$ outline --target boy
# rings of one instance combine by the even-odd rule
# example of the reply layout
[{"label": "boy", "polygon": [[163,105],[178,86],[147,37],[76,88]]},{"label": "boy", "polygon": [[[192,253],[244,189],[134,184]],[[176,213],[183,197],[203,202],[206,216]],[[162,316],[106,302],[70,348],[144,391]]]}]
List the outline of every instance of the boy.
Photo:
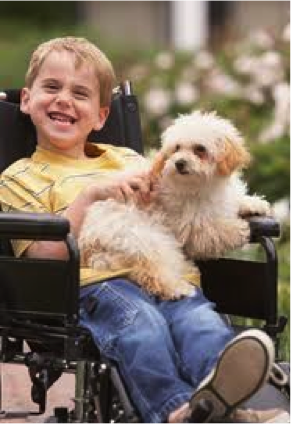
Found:
[{"label": "boy", "polygon": [[[116,361],[135,405],[145,422],[178,422],[190,420],[192,410],[201,398],[211,400],[214,406],[213,417],[218,420],[227,415],[232,415],[232,419],[251,422],[264,422],[277,415],[279,411],[268,411],[260,412],[236,410],[237,406],[255,393],[267,379],[274,359],[274,350],[271,341],[264,333],[254,330],[235,338],[233,330],[213,311],[213,305],[205,299],[199,288],[194,288],[190,295],[174,301],[163,301],[149,295],[126,278],[127,270],[123,269],[114,274],[101,275],[93,269],[81,269],[80,309],[80,323],[90,330],[97,346],[106,356]],[[31,158],[20,160],[2,174],[0,188],[0,201],[4,211],[11,210],[54,213],[61,214],[69,220],[72,234],[77,238],[87,209],[92,203],[112,198],[121,202],[133,201],[144,205],[151,200],[151,183],[145,160],[130,150],[101,144],[95,145],[87,143],[87,138],[92,129],[99,130],[104,124],[108,115],[114,76],[111,64],[101,51],[85,39],[66,37],[42,43],[33,53],[26,77],[26,87],[22,90],[21,110],[30,116],[36,128],[37,136],[37,149]],[[31,257],[65,258],[67,253],[62,242],[34,241],[14,242],[15,254]]]}]

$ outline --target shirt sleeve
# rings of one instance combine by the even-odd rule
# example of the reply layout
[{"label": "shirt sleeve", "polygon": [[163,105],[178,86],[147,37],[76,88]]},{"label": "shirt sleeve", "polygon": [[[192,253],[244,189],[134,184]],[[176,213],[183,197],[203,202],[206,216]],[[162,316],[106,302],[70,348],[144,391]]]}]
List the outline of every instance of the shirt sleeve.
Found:
[{"label": "shirt sleeve", "polygon": [[[10,172],[5,172],[1,175],[0,182],[0,200],[1,210],[4,212],[23,212],[46,213],[50,212],[41,199],[39,191],[42,191],[28,186],[27,178],[23,180],[19,177],[18,179],[17,171],[15,174]],[[12,240],[12,246],[16,256],[21,256],[26,249],[35,241],[32,240]]]}]

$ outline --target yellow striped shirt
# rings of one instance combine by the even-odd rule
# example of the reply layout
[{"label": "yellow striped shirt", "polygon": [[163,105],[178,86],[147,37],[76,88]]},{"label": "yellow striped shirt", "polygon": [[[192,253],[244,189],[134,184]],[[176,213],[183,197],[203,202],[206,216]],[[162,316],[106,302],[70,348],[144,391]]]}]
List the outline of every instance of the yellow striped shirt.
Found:
[{"label": "yellow striped shirt", "polygon": [[[111,178],[115,171],[140,169],[148,167],[146,159],[129,149],[110,145],[86,143],[86,159],[76,159],[42,149],[38,146],[32,157],[19,160],[2,173],[0,181],[0,203],[3,211],[38,212],[61,214],[71,204],[82,189],[95,182],[105,178]],[[117,272],[101,273],[90,268],[81,268],[81,286],[94,281],[100,281],[115,276],[124,276],[128,274],[128,269],[122,269]],[[34,242],[29,240],[13,241],[13,247],[16,255],[19,256]]]}]

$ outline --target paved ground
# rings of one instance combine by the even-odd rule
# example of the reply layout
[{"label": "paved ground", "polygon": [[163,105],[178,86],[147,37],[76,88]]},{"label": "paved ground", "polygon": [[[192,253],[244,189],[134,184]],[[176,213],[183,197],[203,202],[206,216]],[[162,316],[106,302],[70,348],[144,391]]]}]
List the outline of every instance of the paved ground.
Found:
[{"label": "paved ground", "polygon": [[[2,371],[2,409],[5,411],[22,411],[37,410],[37,405],[32,402],[30,396],[31,384],[26,367],[20,365],[0,364]],[[67,406],[72,409],[73,403],[71,399],[74,397],[74,376],[72,375],[64,374],[51,388],[48,393],[48,405],[46,413],[40,416],[23,416],[16,418],[0,416],[0,423],[16,422],[20,423],[31,422],[44,422],[46,418],[52,415],[53,408],[56,406]]]}]

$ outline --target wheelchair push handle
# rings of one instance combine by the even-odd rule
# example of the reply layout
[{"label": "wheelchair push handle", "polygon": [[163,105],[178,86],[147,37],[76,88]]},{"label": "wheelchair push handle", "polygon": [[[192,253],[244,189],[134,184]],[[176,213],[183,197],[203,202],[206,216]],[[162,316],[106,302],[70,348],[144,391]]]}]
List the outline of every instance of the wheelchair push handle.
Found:
[{"label": "wheelchair push handle", "polygon": [[250,238],[250,242],[257,242],[261,237],[265,237],[276,238],[280,236],[280,225],[274,218],[270,217],[265,217],[253,216],[247,219],[248,223],[249,221],[251,237]]}]

